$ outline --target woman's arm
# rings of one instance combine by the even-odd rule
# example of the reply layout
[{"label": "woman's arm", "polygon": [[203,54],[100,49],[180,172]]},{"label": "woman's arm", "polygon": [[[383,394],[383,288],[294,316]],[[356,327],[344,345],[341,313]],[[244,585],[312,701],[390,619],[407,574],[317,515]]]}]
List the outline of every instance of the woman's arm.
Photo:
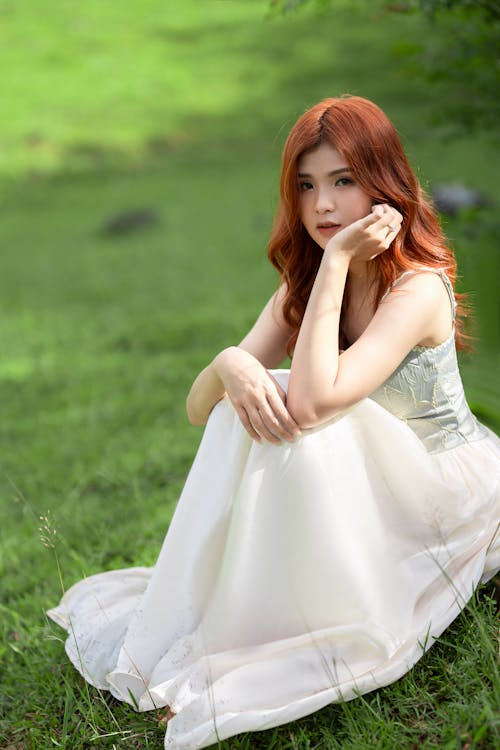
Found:
[{"label": "woman's arm", "polygon": [[189,420],[193,424],[205,424],[214,405],[227,395],[232,402],[245,428],[253,439],[259,440],[263,438],[277,444],[281,439],[293,440],[299,429],[285,407],[285,392],[267,371],[268,367],[277,367],[286,356],[286,345],[290,332],[281,314],[281,303],[284,290],[280,288],[268,302],[254,326],[238,347],[229,347],[218,354],[214,359],[196,378],[189,393],[186,406]]},{"label": "woman's arm", "polygon": [[214,405],[226,395],[226,390],[224,385],[214,367],[214,359],[198,374],[193,383],[188,394],[186,402],[186,409],[189,422],[194,425],[204,425]]},{"label": "woman's arm", "polygon": [[394,220],[389,221],[378,206],[376,211],[342,231],[328,243],[308,303],[300,331],[292,363],[287,402],[288,410],[302,428],[316,427],[370,394],[389,377],[411,349],[431,332],[435,316],[443,304],[445,296],[442,281],[432,273],[411,276],[398,286],[398,292],[389,295],[379,307],[371,322],[358,340],[340,356],[338,348],[338,336],[341,304],[348,270],[352,258],[370,259],[387,248],[387,224],[394,224]]}]

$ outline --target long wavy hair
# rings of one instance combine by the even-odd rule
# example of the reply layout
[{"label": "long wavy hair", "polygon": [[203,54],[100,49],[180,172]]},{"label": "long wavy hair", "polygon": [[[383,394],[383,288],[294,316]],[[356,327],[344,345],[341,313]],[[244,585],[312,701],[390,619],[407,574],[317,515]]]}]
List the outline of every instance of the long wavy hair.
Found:
[{"label": "long wavy hair", "polygon": [[[389,203],[403,215],[402,227],[389,249],[375,258],[376,302],[377,306],[385,291],[403,271],[425,266],[445,270],[455,289],[456,273],[456,259],[445,239],[438,220],[407,159],[394,126],[380,108],[369,100],[356,96],[325,99],[304,113],[291,129],[283,150],[279,205],[268,246],[268,257],[280,273],[284,286],[283,315],[292,332],[287,348],[289,356],[293,351],[309,297],[322,257],[322,250],[310,237],[302,224],[299,211],[298,161],[303,154],[327,142],[343,155],[358,185],[370,196],[374,203]],[[456,340],[457,348],[469,348],[463,322],[468,310],[464,295],[454,293],[457,303]],[[343,315],[348,303],[348,291],[346,287],[340,321],[340,347],[348,346],[343,329]]]}]

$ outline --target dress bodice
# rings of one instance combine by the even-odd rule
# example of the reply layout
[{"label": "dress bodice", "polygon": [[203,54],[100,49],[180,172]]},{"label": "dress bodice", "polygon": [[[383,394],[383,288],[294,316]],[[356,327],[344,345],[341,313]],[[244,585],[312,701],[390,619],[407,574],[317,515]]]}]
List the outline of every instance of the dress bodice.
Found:
[{"label": "dress bodice", "polygon": [[[371,398],[399,418],[405,421],[421,440],[431,454],[452,448],[458,445],[485,437],[488,431],[476,420],[467,403],[458,367],[455,345],[454,328],[448,338],[438,346],[432,347],[416,346],[411,350],[391,376],[372,394]],[[453,321],[455,320],[456,305],[451,283],[444,271],[438,270],[439,274],[447,290],[452,307]]]}]

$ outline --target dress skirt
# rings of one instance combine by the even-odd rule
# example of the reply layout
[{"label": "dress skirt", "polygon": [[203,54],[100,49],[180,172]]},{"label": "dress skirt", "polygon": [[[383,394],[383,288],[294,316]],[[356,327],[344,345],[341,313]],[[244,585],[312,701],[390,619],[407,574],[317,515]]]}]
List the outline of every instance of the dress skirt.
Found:
[{"label": "dress skirt", "polygon": [[[257,443],[249,438],[227,398],[214,407],[155,567],[118,570],[92,575],[73,586],[48,616],[67,630],[66,652],[85,680],[144,711],[169,705],[175,715],[167,722],[166,750],[199,750],[237,733],[274,727],[314,712],[332,702],[345,701],[392,682],[405,674],[460,612],[480,582],[488,581],[500,567],[500,442],[494,434],[440,453],[429,454],[408,425],[368,398],[340,417],[288,444]],[[287,372],[274,374],[286,387]]]}]

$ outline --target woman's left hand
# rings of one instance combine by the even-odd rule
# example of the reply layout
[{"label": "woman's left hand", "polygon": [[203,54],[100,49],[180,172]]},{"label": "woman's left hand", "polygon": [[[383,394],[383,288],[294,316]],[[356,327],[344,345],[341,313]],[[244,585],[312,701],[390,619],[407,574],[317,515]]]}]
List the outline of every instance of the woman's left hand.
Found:
[{"label": "woman's left hand", "polygon": [[348,256],[348,260],[367,261],[371,260],[389,248],[401,228],[403,217],[396,209],[386,204],[378,204],[373,206],[370,214],[344,228],[331,238],[325,247],[325,253],[342,254]]}]

